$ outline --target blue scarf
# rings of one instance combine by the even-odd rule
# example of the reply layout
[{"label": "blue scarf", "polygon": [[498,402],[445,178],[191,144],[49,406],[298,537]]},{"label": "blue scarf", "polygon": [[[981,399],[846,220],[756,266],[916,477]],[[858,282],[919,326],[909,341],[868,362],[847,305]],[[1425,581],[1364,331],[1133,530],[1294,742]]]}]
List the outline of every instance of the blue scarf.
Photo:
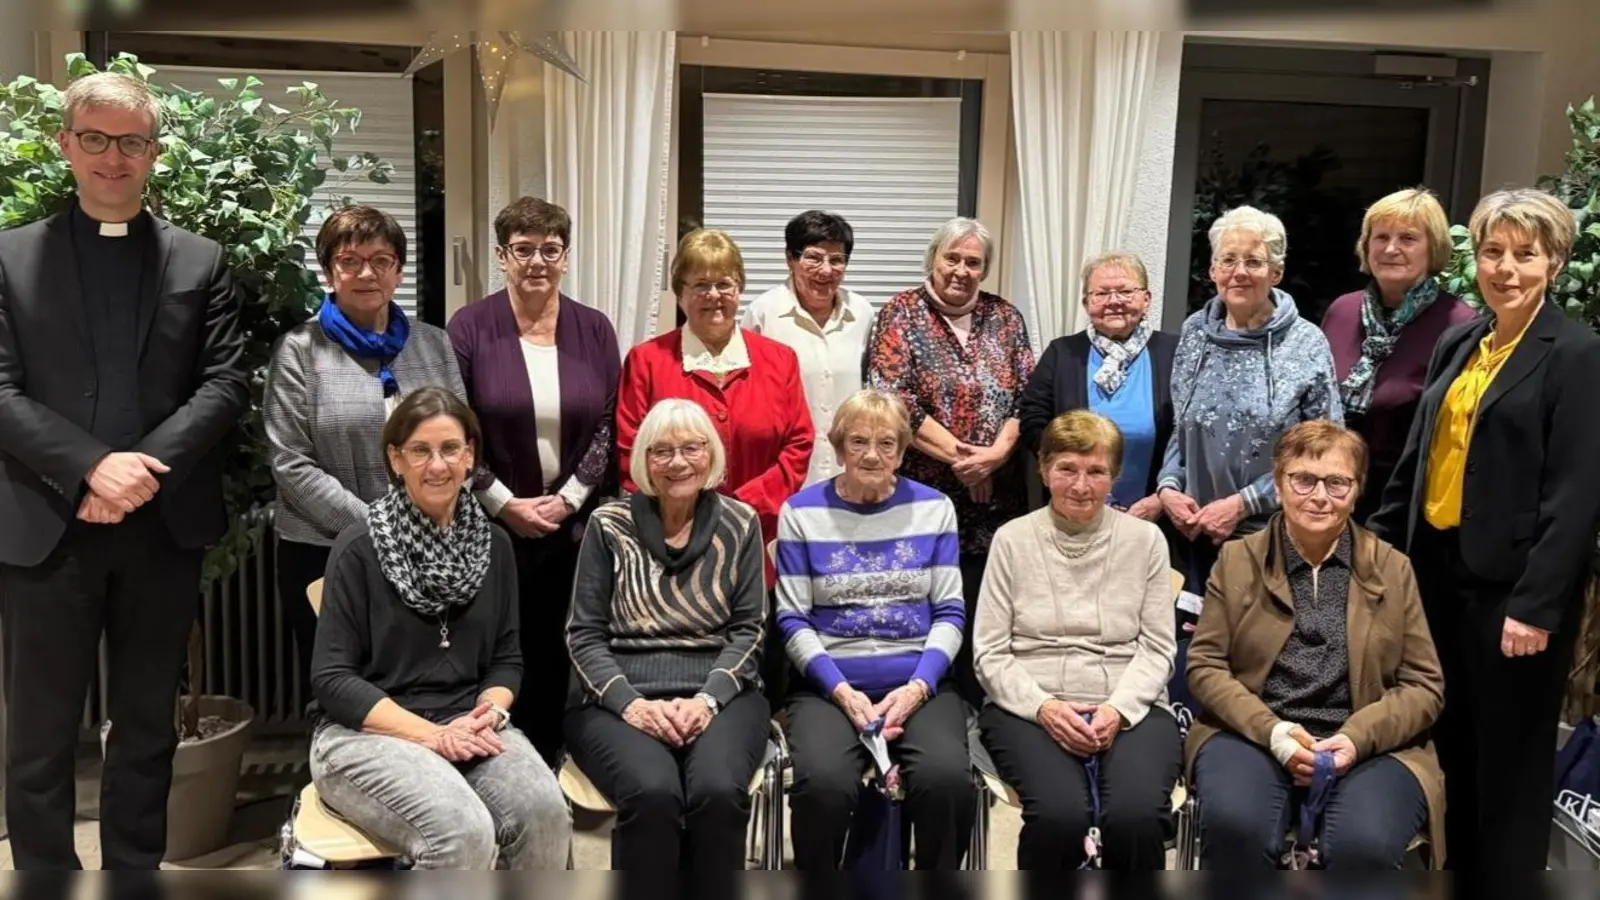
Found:
[{"label": "blue scarf", "polygon": [[318,320],[325,334],[349,353],[360,359],[377,359],[380,363],[378,374],[386,398],[396,395],[400,389],[390,366],[406,345],[410,331],[409,321],[401,307],[390,302],[388,329],[382,333],[367,330],[351,323],[329,294],[325,298],[318,312]]}]

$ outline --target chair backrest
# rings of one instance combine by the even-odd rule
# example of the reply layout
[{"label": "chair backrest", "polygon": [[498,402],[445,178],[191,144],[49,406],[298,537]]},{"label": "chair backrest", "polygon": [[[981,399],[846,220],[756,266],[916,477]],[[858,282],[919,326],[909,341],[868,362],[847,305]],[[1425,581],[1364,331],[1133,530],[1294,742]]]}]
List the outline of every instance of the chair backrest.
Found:
[{"label": "chair backrest", "polygon": [[322,602],[324,583],[324,579],[319,578],[309,584],[306,589],[306,597],[315,614],[320,615],[320,609]]}]

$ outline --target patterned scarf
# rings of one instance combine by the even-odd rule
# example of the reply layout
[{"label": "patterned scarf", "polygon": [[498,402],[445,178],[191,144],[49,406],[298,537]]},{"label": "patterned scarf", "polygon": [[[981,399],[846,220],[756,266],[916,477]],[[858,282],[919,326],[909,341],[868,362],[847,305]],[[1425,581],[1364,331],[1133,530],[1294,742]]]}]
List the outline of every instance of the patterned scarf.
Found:
[{"label": "patterned scarf", "polygon": [[1104,357],[1094,376],[1094,382],[1110,397],[1125,383],[1130,368],[1145,349],[1152,331],[1147,321],[1141,321],[1132,334],[1124,341],[1116,341],[1100,333],[1091,326],[1087,331],[1089,342]]},{"label": "patterned scarf", "polygon": [[467,495],[457,499],[451,526],[442,530],[415,505],[403,487],[395,486],[368,509],[368,526],[385,576],[407,607],[423,615],[436,616],[452,607],[465,605],[475,598],[485,578],[491,556],[491,532],[488,518],[479,503]]},{"label": "patterned scarf", "polygon": [[383,334],[367,330],[350,322],[329,293],[318,311],[318,320],[326,336],[357,358],[378,360],[380,364],[378,373],[386,398],[398,395],[400,388],[389,366],[406,345],[410,330],[409,320],[399,305],[390,302],[388,328]]},{"label": "patterned scarf", "polygon": [[1438,284],[1435,278],[1429,276],[1407,291],[1399,306],[1391,312],[1383,306],[1376,284],[1369,284],[1364,293],[1362,309],[1362,322],[1364,337],[1361,347],[1361,354],[1340,387],[1345,413],[1365,413],[1370,406],[1377,370],[1392,353],[1404,327],[1432,305],[1438,295]]}]

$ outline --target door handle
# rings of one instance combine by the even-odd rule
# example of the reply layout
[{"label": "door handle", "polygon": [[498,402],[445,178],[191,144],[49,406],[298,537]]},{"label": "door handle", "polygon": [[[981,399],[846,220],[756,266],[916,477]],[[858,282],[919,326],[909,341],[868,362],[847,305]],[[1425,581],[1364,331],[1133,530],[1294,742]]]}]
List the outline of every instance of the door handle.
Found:
[{"label": "door handle", "polygon": [[453,278],[453,284],[458,287],[464,284],[465,255],[466,251],[466,238],[457,235],[452,242]]}]

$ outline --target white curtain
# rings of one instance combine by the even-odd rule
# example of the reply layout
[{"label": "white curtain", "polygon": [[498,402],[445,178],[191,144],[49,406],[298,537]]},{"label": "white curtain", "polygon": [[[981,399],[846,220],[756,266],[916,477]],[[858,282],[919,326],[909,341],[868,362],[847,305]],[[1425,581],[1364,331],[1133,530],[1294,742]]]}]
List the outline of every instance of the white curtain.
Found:
[{"label": "white curtain", "polygon": [[667,217],[676,36],[672,31],[583,31],[562,34],[588,83],[571,78],[546,64],[544,109],[547,199],[567,209],[573,219],[572,254],[564,292],[604,312],[611,319],[623,351],[654,334],[670,233]]},{"label": "white curtain", "polygon": [[1157,63],[1163,32],[1015,31],[1011,33],[1012,92],[1026,290],[1017,291],[1037,345],[1083,329],[1087,323],[1081,304],[1081,264],[1098,253],[1119,249],[1133,204],[1143,134]]}]

